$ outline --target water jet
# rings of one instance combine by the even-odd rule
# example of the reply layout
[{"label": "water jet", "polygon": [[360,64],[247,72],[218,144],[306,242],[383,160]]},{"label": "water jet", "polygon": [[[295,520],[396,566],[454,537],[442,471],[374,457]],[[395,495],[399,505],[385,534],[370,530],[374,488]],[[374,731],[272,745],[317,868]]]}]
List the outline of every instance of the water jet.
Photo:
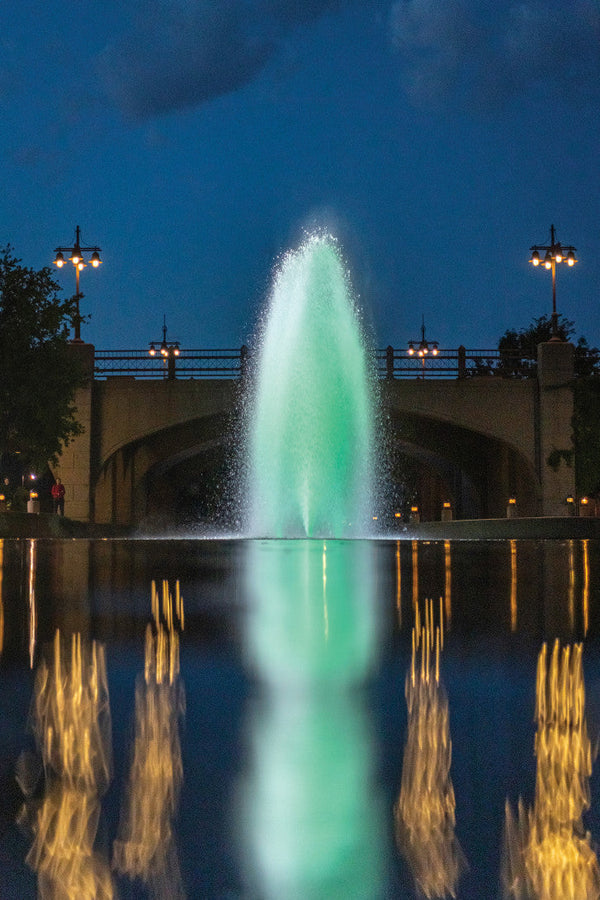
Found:
[{"label": "water jet", "polygon": [[371,516],[375,465],[374,444],[374,378],[370,371],[361,322],[347,273],[337,243],[330,235],[311,234],[297,250],[286,253],[276,273],[267,309],[259,330],[258,345],[252,370],[247,408],[247,438],[248,452],[246,492],[248,514],[247,533],[255,537],[293,538],[357,536],[367,534]]}]

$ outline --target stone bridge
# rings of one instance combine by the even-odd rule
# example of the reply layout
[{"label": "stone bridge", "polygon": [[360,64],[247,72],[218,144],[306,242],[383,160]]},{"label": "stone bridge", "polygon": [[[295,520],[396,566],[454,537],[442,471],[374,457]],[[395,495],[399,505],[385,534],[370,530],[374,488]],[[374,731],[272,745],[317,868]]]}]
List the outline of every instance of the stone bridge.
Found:
[{"label": "stone bridge", "polygon": [[[383,440],[392,487],[386,509],[374,510],[374,514],[391,516],[399,503],[407,468],[417,474],[419,504],[424,518],[439,518],[443,500],[451,502],[455,518],[504,517],[509,497],[516,498],[519,515],[565,515],[565,497],[574,492],[574,469],[563,462],[556,469],[547,462],[552,451],[571,451],[573,345],[552,341],[538,348],[538,376],[520,379],[488,375],[451,379],[381,379]],[[65,448],[54,474],[60,475],[66,487],[66,514],[78,520],[130,525],[152,522],[177,522],[224,518],[240,429],[239,409],[243,392],[243,379],[184,379],[142,380],[129,375],[94,380],[76,396],[78,415],[86,432]],[[94,347],[80,344],[79,349],[93,370]]]}]

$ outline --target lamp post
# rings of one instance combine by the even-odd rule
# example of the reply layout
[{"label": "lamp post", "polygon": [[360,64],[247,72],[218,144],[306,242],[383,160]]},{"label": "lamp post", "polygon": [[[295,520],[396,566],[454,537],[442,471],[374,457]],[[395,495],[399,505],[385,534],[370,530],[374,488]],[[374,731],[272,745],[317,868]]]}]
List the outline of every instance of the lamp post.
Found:
[{"label": "lamp post", "polygon": [[424,317],[423,315],[421,331],[421,337],[420,341],[413,340],[409,341],[407,353],[412,357],[416,354],[422,361],[422,377],[425,377],[425,357],[430,354],[434,357],[438,355],[438,341],[432,341],[430,342],[426,340],[425,331]]},{"label": "lamp post", "polygon": [[[162,342],[154,341],[150,343],[149,354],[152,358],[159,352],[165,363],[165,377],[171,380],[175,380],[175,362],[180,353],[179,341],[167,341],[167,335],[166,316],[163,319],[163,333]],[[156,346],[158,343],[158,351]]]},{"label": "lamp post", "polygon": [[81,246],[80,233],[80,229],[78,225],[76,229],[74,246],[70,247],[56,247],[56,257],[53,262],[60,269],[65,265],[66,261],[64,254],[67,253],[71,255],[68,258],[75,267],[76,277],[76,292],[75,296],[76,306],[76,314],[74,324],[74,342],[81,342],[80,331],[80,312],[79,303],[83,295],[80,291],[79,286],[79,279],[80,273],[87,264],[83,256],[83,252],[92,252],[89,261],[93,268],[98,268],[102,262],[99,255],[102,249],[96,246]]},{"label": "lamp post", "polygon": [[551,340],[556,341],[560,340],[558,332],[558,317],[556,305],[556,265],[565,262],[572,267],[577,261],[575,248],[570,245],[563,245],[556,241],[555,227],[551,224],[550,235],[550,245],[535,245],[531,247],[531,256],[530,261],[535,268],[541,264],[552,272],[552,317],[551,321],[552,335]]}]

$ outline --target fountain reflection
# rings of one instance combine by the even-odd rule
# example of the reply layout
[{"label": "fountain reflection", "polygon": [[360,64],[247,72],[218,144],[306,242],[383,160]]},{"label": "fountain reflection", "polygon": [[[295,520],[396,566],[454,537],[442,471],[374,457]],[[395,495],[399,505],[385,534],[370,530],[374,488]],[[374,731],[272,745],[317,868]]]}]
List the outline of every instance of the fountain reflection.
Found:
[{"label": "fountain reflection", "polygon": [[582,644],[561,647],[557,639],[548,665],[546,643],[539,654],[536,690],[536,708],[537,730],[535,745],[537,760],[536,790],[533,808],[528,811],[520,798],[516,817],[507,800],[505,824],[505,849],[503,867],[504,897],[520,900],[594,900],[600,896],[600,869],[596,855],[592,848],[590,834],[583,830],[582,815],[590,806],[589,780],[592,770],[592,756],[585,715],[585,692],[582,663]]},{"label": "fountain reflection", "polygon": [[448,702],[440,677],[440,658],[443,645],[443,603],[440,597],[439,625],[434,627],[434,607],[432,601],[425,601],[425,621],[421,626],[419,606],[414,607],[416,620],[412,632],[412,647],[411,666],[406,678],[405,688],[408,713],[408,736],[404,755],[400,796],[394,809],[397,842],[411,869],[417,890],[427,898],[455,897],[458,880],[466,862],[455,834],[455,795],[450,775],[451,751]]},{"label": "fountain reflection", "polygon": [[112,773],[111,722],[104,648],[95,642],[83,643],[79,634],[72,634],[70,650],[57,629],[49,663],[43,659],[37,671],[31,716],[31,723],[45,776],[45,792],[42,801],[31,800],[39,775],[39,767],[32,756],[22,755],[17,770],[19,784],[28,799],[20,817],[22,824],[29,823],[34,835],[34,840],[26,861],[38,873],[38,893],[41,898],[66,898],[72,900],[113,897],[113,886],[107,857],[94,848],[101,808],[100,799],[108,787]]},{"label": "fountain reflection", "polygon": [[246,633],[248,656],[259,683],[249,718],[250,763],[240,789],[239,830],[252,897],[306,900],[349,900],[380,896],[385,869],[385,838],[382,811],[375,788],[371,728],[359,687],[369,675],[377,650],[379,634],[373,602],[373,548],[367,543],[297,541],[248,543],[245,567],[250,604]]},{"label": "fountain reflection", "polygon": [[114,843],[113,864],[118,871],[133,879],[137,878],[147,885],[151,897],[179,899],[185,897],[182,881],[174,825],[183,778],[183,766],[178,722],[185,715],[185,690],[180,678],[178,629],[184,628],[183,602],[177,581],[174,596],[170,592],[168,582],[162,581],[162,597],[152,581],[152,607],[154,627],[149,623],[146,630],[144,675],[137,678],[135,704],[135,733],[128,789],[122,812],[117,839]]}]

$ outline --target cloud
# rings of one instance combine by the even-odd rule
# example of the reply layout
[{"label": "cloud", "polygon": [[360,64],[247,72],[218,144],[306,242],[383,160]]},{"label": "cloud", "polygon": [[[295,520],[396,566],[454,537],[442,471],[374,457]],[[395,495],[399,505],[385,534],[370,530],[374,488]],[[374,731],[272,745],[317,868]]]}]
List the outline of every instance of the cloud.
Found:
[{"label": "cloud", "polygon": [[99,74],[108,94],[124,113],[133,119],[146,119],[159,114],[197,105],[239,89],[257,77],[278,49],[282,37],[291,29],[315,20],[327,11],[338,7],[346,0],[192,0],[150,0],[128,30],[104,49],[98,61]]},{"label": "cloud", "polygon": [[491,5],[488,0],[398,0],[392,4],[390,20],[393,42],[400,54],[406,93],[416,103],[442,103],[451,98],[483,106],[498,106],[527,91],[535,84],[544,83],[549,94],[564,95],[576,101],[598,99],[600,83],[600,9],[596,0],[533,0]]},{"label": "cloud", "polygon": [[339,10],[344,4],[345,0],[262,0],[263,13],[267,16],[271,16],[275,20],[289,27],[298,25],[307,24],[321,17],[325,12]]}]

